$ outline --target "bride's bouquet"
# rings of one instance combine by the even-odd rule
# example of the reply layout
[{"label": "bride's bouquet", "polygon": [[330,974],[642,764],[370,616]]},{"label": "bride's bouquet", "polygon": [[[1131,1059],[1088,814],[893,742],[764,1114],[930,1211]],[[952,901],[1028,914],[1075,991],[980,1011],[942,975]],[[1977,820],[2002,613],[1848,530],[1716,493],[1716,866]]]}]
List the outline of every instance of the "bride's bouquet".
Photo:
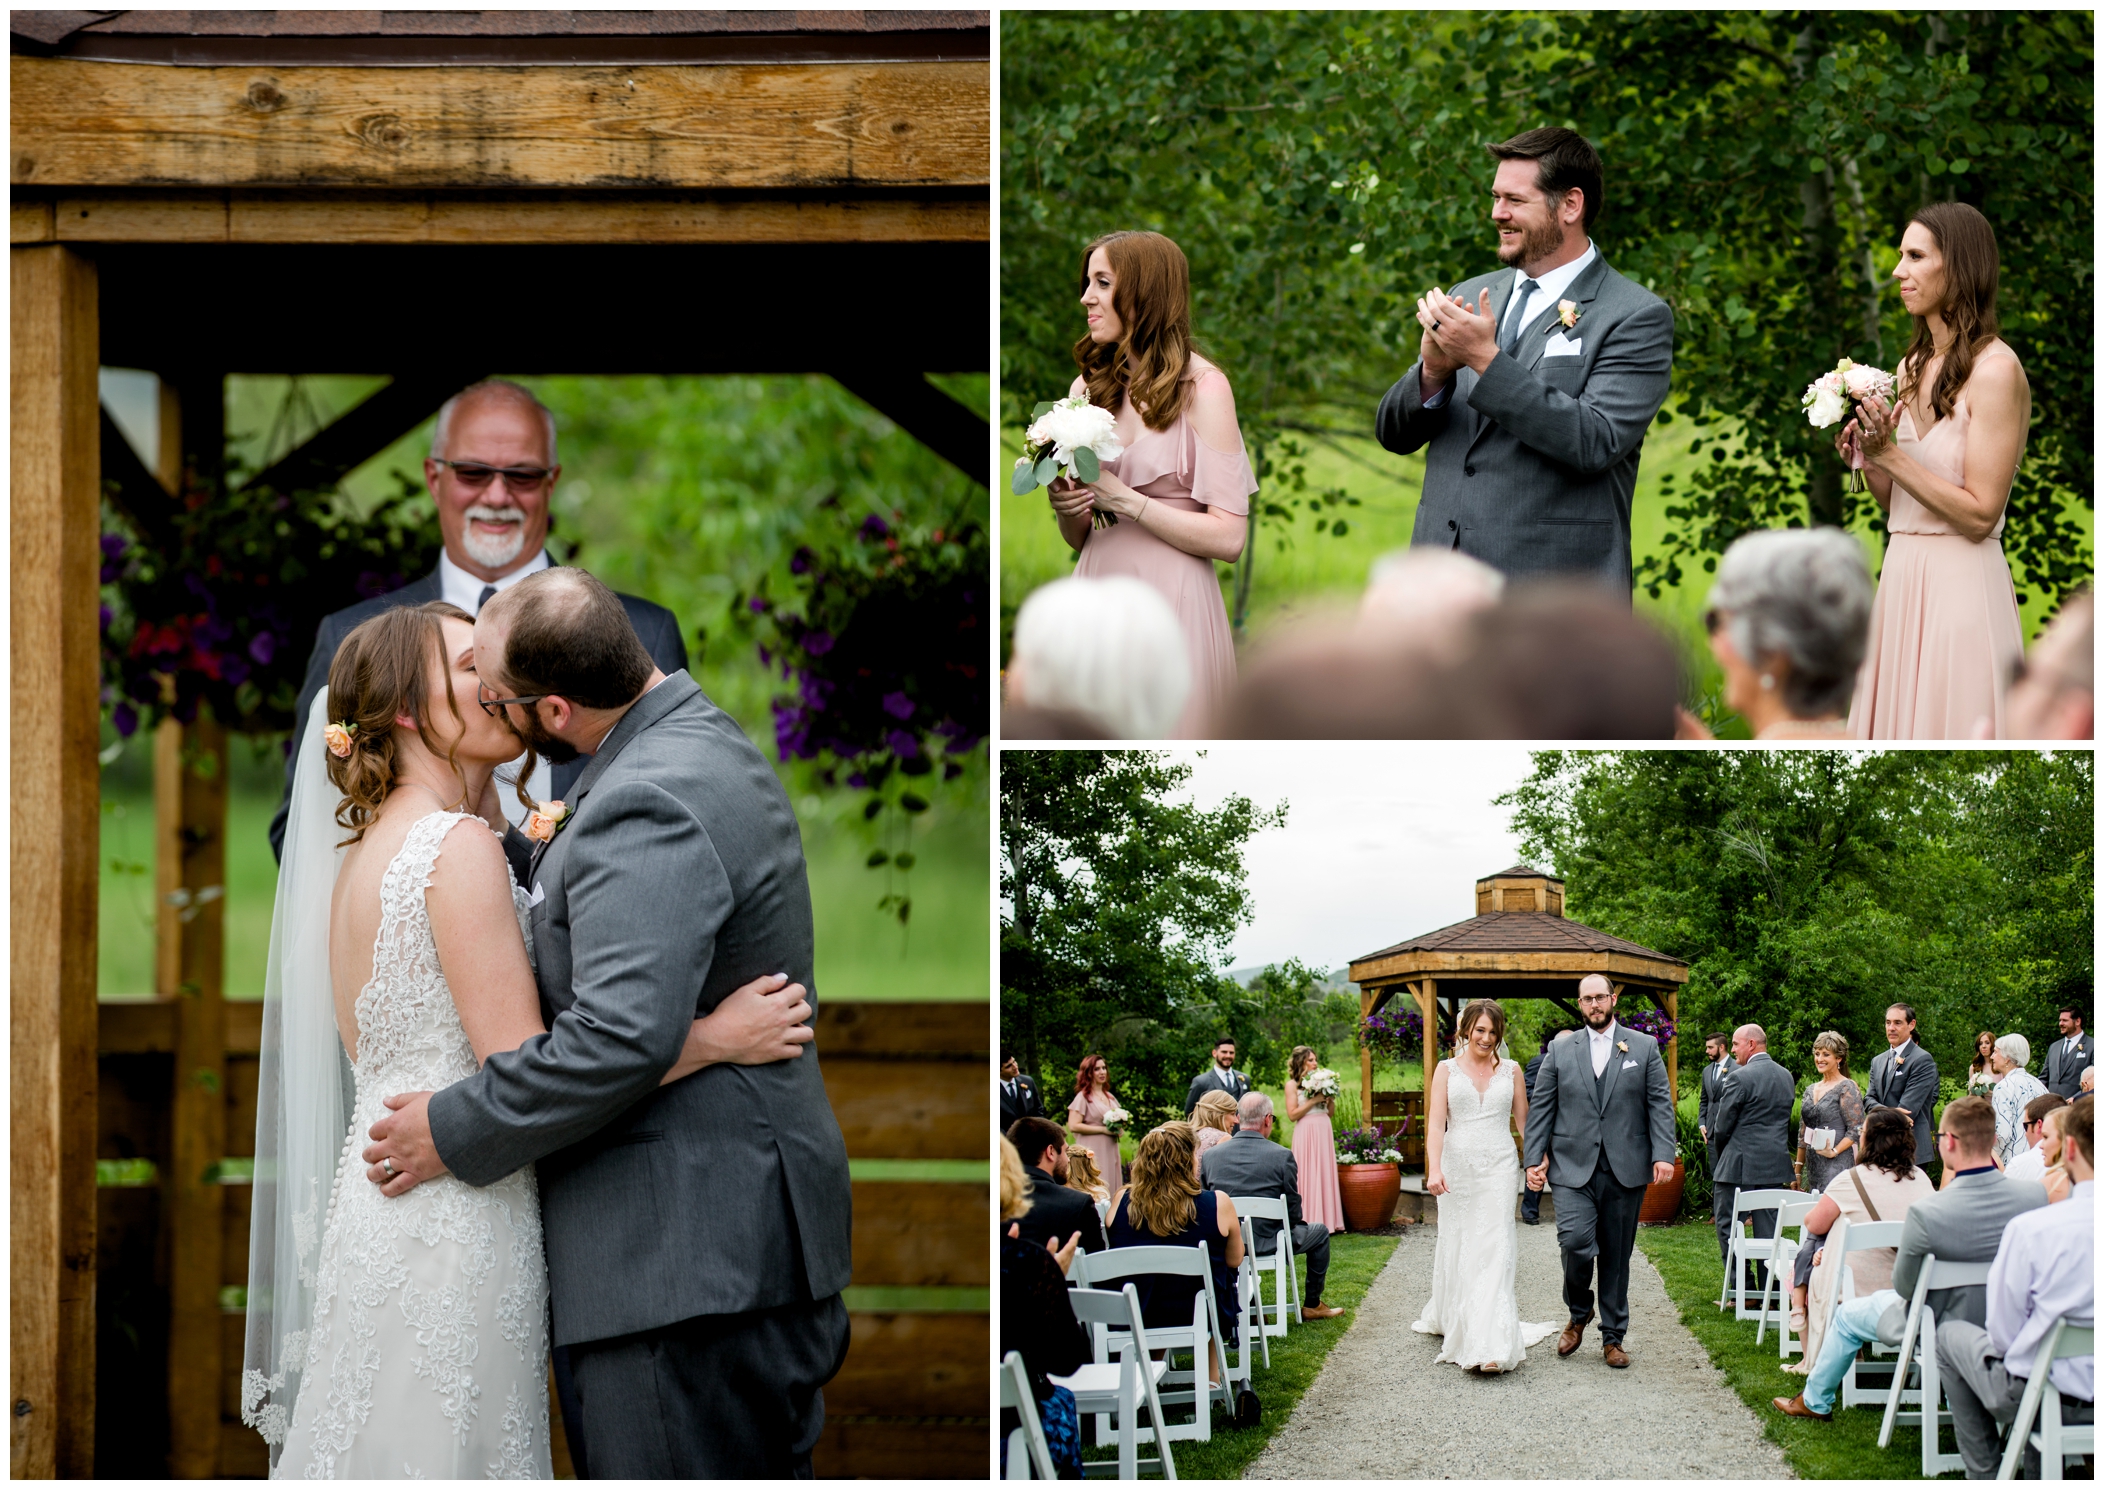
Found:
[{"label": "bride's bouquet", "polygon": [[[1841,421],[1865,398],[1873,395],[1889,403],[1894,397],[1896,381],[1893,375],[1880,369],[1843,358],[1834,369],[1807,386],[1801,404],[1813,429],[1825,429]],[[1859,455],[1851,460],[1851,468],[1856,474],[1854,491],[1866,490],[1862,461]]]},{"label": "bride's bouquet", "polygon": [[[1051,483],[1063,474],[1088,484],[1100,478],[1102,462],[1117,458],[1123,451],[1112,412],[1091,404],[1084,394],[1036,405],[1024,437],[1025,455],[1018,459],[1011,478],[1011,490],[1020,496]],[[1102,524],[1116,523],[1115,514],[1095,513]]]},{"label": "bride's bouquet", "polygon": [[1116,1135],[1121,1129],[1131,1121],[1130,1114],[1120,1106],[1114,1105],[1103,1115],[1102,1124],[1112,1135]]},{"label": "bride's bouquet", "polygon": [[1309,1095],[1321,1098],[1333,1099],[1339,1094],[1341,1087],[1339,1076],[1334,1070],[1318,1067],[1308,1072],[1302,1083],[1303,1089]]}]

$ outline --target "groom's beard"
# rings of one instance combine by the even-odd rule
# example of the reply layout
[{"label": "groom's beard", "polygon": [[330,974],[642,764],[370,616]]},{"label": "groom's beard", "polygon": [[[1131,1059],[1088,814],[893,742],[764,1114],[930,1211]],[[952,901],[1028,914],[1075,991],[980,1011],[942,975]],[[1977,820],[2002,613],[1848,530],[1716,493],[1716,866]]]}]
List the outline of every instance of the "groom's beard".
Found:
[{"label": "groom's beard", "polygon": [[1502,245],[1497,253],[1500,262],[1507,265],[1518,266],[1537,261],[1553,253],[1561,246],[1563,239],[1561,227],[1553,222],[1542,226],[1525,228],[1516,247],[1509,248]]},{"label": "groom's beard", "polygon": [[1603,1015],[1587,1015],[1586,1020],[1588,1027],[1594,1030],[1603,1030],[1609,1028],[1613,1022],[1614,1016],[1611,1011]]},{"label": "groom's beard", "polygon": [[548,732],[530,708],[524,707],[525,723],[511,722],[512,731],[526,742],[543,759],[552,764],[564,764],[575,761],[582,754],[577,748]]}]

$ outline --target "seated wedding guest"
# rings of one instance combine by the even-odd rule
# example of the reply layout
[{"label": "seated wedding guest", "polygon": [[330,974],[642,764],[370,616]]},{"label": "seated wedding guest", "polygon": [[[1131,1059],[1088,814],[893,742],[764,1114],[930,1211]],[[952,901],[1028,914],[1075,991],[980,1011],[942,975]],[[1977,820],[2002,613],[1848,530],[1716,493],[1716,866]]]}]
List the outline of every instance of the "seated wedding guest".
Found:
[{"label": "seated wedding guest", "polygon": [[[1207,1244],[1225,1349],[1239,1342],[1239,1271],[1244,1255],[1241,1229],[1231,1199],[1200,1187],[1194,1164],[1194,1130],[1188,1122],[1170,1122],[1145,1135],[1136,1150],[1127,1185],[1113,1213],[1109,1229],[1110,1247]],[[1163,1275],[1135,1280],[1145,1326],[1188,1327],[1202,1283],[1191,1277]],[[1212,1381],[1220,1381],[1223,1362],[1218,1349],[1208,1365]]]},{"label": "seated wedding guest", "polygon": [[1069,1177],[1066,1135],[1059,1126],[1044,1118],[1032,1117],[1017,1120],[1006,1136],[1022,1160],[1029,1208],[1019,1225],[1024,1240],[1063,1248],[1077,1235],[1082,1249],[1092,1254],[1106,1250],[1100,1217],[1090,1197],[1068,1186]]},{"label": "seated wedding guest", "polygon": [[1103,1180],[1093,1154],[1087,1149],[1077,1144],[1069,1144],[1066,1150],[1068,1165],[1067,1186],[1086,1195],[1094,1202],[1107,1205],[1110,1199],[1109,1189]]},{"label": "seated wedding guest", "polygon": [[2047,1150],[2047,1161],[2039,1182],[2045,1187],[2049,1203],[2058,1204],[2070,1197],[2074,1183],[2068,1167],[2069,1151],[2066,1139],[2066,1125],[2070,1117],[2073,1103],[2047,1114],[2044,1126],[2050,1146]]},{"label": "seated wedding guest", "polygon": [[1228,1141],[1236,1127],[1237,1099],[1223,1090],[1211,1090],[1199,1097],[1193,1108],[1190,1119],[1195,1129],[1195,1159],[1201,1163],[1206,1152],[1216,1145]]},{"label": "seated wedding guest", "polygon": [[1396,739],[1473,737],[1477,732],[1467,713],[1467,701],[1448,698],[1443,671],[1431,652],[1402,642],[1387,630],[1365,630],[1333,620],[1302,625],[1270,640],[1252,654],[1227,699],[1214,731],[1218,738],[1287,739]]},{"label": "seated wedding guest", "polygon": [[1043,709],[1018,701],[1006,691],[1004,675],[1004,696],[1002,700],[1000,720],[1003,739],[1009,742],[1056,740],[1099,740],[1113,737],[1113,733],[1107,725],[1080,712],[1069,710]]},{"label": "seated wedding guest", "polygon": [[[1836,1176],[1806,1219],[1807,1244],[1799,1252],[1799,1277],[1809,1276],[1809,1282],[1793,1289],[1790,1324],[1803,1340],[1804,1358],[1781,1368],[1793,1374],[1806,1374],[1819,1356],[1828,1309],[1837,1289],[1841,1288],[1842,1253],[1829,1253],[1820,1245],[1843,1216],[1853,1224],[1904,1219],[1914,1205],[1936,1193],[1926,1173],[1914,1163],[1915,1144],[1911,1122],[1903,1111],[1884,1109],[1871,1113],[1862,1126],[1859,1161]],[[1896,1249],[1882,1248],[1850,1254],[1848,1264],[1855,1298],[1889,1286]]]},{"label": "seated wedding guest", "polygon": [[2033,1099],[2046,1093],[2044,1084],[2026,1069],[2030,1052],[2028,1039],[2019,1033],[2008,1033],[1996,1040],[1992,1061],[1997,1083],[1992,1101],[1997,1133],[1994,1153],[1997,1161],[2004,1164],[2021,1152],[2027,1143],[2023,1129],[2023,1111]]},{"label": "seated wedding guest", "polygon": [[[1786,1415],[1830,1421],[1834,1395],[1849,1363],[1864,1344],[1875,1339],[1892,1346],[1900,1342],[1921,1263],[1926,1254],[1954,1262],[1991,1262],[2009,1218],[2045,1205],[2045,1194],[2039,1185],[2007,1178],[1993,1163],[1994,1127],[1992,1109],[1980,1098],[1955,1099],[1944,1109],[1936,1142],[1946,1170],[1952,1177],[1941,1191],[1915,1200],[1907,1208],[1888,1287],[1859,1289],[1857,1297],[1840,1304],[1810,1366],[1804,1391],[1795,1399],[1773,1398],[1774,1406]],[[1984,1287],[1968,1286],[1931,1290],[1926,1300],[1939,1322],[1961,1318],[1977,1325],[1985,1320]],[[1892,1219],[1879,1204],[1875,1213],[1880,1219]],[[1869,1164],[1867,1159],[1851,1173],[1860,1175]],[[1877,1122],[1889,1108],[1873,1114],[1869,1122]]]},{"label": "seated wedding guest", "polygon": [[1874,592],[1859,542],[1838,528],[1761,530],[1745,535],[1731,545],[1719,565],[1704,617],[1712,652],[1724,673],[1723,701],[1745,719],[1757,739],[1844,738],[1844,718],[1864,655]]},{"label": "seated wedding guest", "polygon": [[[2058,1319],[2091,1327],[2094,1317],[2093,1101],[2083,1100],[2066,1109],[2064,1152],[2074,1181],[2074,1206],[2049,1206],[2012,1217],[2003,1231],[1987,1284],[1984,1326],[1963,1319],[1939,1320],[1934,1345],[1968,1479],[1996,1478],[2003,1449],[2001,1435],[2012,1423],[2047,1334]],[[2084,1355],[2053,1361],[2047,1382],[2059,1392],[2062,1423],[2093,1423],[2094,1357]],[[2022,1476],[2037,1479],[2042,1469],[2037,1451],[2026,1448]]]},{"label": "seated wedding guest", "polygon": [[[1019,1236],[1019,1223],[1032,1210],[1023,1166],[1013,1145],[1000,1139],[1001,1270],[999,1351],[1003,1359],[1011,1350],[1022,1355],[1048,1446],[1061,1478],[1082,1478],[1078,1413],[1072,1392],[1051,1382],[1050,1376],[1070,1374],[1091,1358],[1087,1332],[1073,1313],[1064,1276],[1073,1254],[1071,1243],[1063,1252],[1048,1252],[1044,1246]],[[999,1439],[1005,1474],[1008,1436],[1019,1423],[1013,1409],[1003,1411]]]},{"label": "seated wedding guest", "polygon": [[1390,636],[1439,662],[1452,661],[1464,646],[1466,617],[1497,605],[1505,589],[1505,577],[1498,570],[1466,554],[1430,547],[1416,547],[1389,552],[1374,561],[1356,620],[1362,633]]},{"label": "seated wedding guest", "polygon": [[2023,1132],[2027,1146],[2004,1165],[2004,1172],[2012,1178],[2043,1182],[2045,1171],[2059,1155],[2058,1124],[2047,1122],[2050,1113],[2067,1105],[2066,1099],[2049,1092],[2033,1099],[2023,1110]]},{"label": "seated wedding guest", "polygon": [[2094,597],[2086,588],[2068,599],[2036,640],[2007,697],[2006,737],[2018,740],[2090,740],[2094,734],[2093,652],[2094,638]]},{"label": "seated wedding guest", "polygon": [[[1170,737],[1182,712],[1191,687],[1190,663],[1175,611],[1152,586],[1129,576],[1115,575],[1099,579],[1071,576],[1041,587],[1026,598],[1015,619],[1011,656],[1003,683],[1007,701],[1040,711],[1056,711],[1100,722],[1107,738],[1147,740]],[[1004,739],[1012,736],[1004,717]]]},{"label": "seated wedding guest", "polygon": [[[1737,1191],[1791,1187],[1796,1174],[1788,1137],[1796,1087],[1792,1075],[1769,1055],[1764,1028],[1747,1023],[1733,1031],[1732,1052],[1740,1067],[1725,1077],[1711,1115],[1710,1134],[1718,1155],[1713,1181],[1713,1212],[1722,1260],[1729,1261],[1730,1238],[1738,1222],[1735,1207]],[[1764,1208],[1746,1214],[1756,1238],[1773,1238],[1776,1233],[1778,1211]],[[1755,1263],[1751,1288],[1765,1287],[1766,1266]]]},{"label": "seated wedding guest", "polygon": [[[1320,1303],[1330,1257],[1330,1231],[1324,1223],[1304,1218],[1297,1163],[1292,1152],[1271,1139],[1275,1120],[1271,1098],[1260,1092],[1249,1092],[1238,1102],[1238,1130],[1231,1141],[1210,1150],[1201,1166],[1203,1184],[1225,1197],[1237,1194],[1252,1197],[1285,1196],[1293,1251],[1307,1258],[1307,1277],[1301,1317],[1319,1319],[1337,1317],[1343,1310]],[[1281,1223],[1260,1218],[1252,1222],[1253,1240],[1260,1256],[1269,1256],[1275,1249]]]},{"label": "seated wedding guest", "polygon": [[1666,739],[1674,737],[1683,672],[1672,643],[1651,623],[1631,610],[1627,599],[1584,584],[1537,582],[1515,587],[1501,606],[1474,615],[1470,644],[1449,673],[1448,696],[1477,699],[1475,739]]},{"label": "seated wedding guest", "polygon": [[1997,1080],[1993,1067],[1993,1051],[1996,1037],[1992,1031],[1982,1029],[1975,1036],[1975,1055],[1968,1069],[1966,1084],[1966,1095],[1982,1096],[1991,1101]]}]

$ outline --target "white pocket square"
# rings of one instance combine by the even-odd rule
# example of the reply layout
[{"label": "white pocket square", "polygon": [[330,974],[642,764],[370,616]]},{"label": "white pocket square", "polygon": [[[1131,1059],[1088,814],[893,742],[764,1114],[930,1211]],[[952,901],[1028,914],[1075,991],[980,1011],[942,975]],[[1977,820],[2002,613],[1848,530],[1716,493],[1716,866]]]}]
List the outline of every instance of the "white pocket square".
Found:
[{"label": "white pocket square", "polygon": [[1638,1064],[1635,1060],[1632,1059],[1623,1061],[1622,1069],[1632,1069]]},{"label": "white pocket square", "polygon": [[541,904],[545,899],[545,893],[541,884],[536,881],[529,898],[529,907]]},{"label": "white pocket square", "polygon": [[1543,354],[1543,360],[1549,358],[1582,355],[1582,340],[1571,340],[1560,332],[1551,337]]}]

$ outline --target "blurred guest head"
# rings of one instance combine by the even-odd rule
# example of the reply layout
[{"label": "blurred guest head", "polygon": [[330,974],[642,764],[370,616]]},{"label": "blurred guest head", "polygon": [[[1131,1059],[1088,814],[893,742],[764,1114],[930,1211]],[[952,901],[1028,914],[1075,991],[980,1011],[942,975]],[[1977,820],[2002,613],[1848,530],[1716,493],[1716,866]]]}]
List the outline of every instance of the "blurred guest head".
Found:
[{"label": "blurred guest head", "polygon": [[1725,675],[1724,703],[1744,716],[1758,738],[1811,733],[1838,733],[1864,656],[1873,596],[1872,582],[1856,539],[1836,528],[1757,530],[1732,543],[1721,561],[1705,614],[1711,649]]},{"label": "blurred guest head", "polygon": [[1504,592],[1505,578],[1499,571],[1465,554],[1429,547],[1415,547],[1388,553],[1375,560],[1358,615],[1361,629],[1392,633],[1397,640],[1413,643],[1441,660],[1451,660],[1466,639],[1465,618],[1496,605]]},{"label": "blurred guest head", "polygon": [[2094,735],[2093,651],[2094,639],[2094,596],[2086,589],[2069,598],[2035,641],[2007,696],[2005,738],[2020,740],[2088,740]]},{"label": "blurred guest head", "polygon": [[1004,1137],[1000,1139],[999,1176],[1000,1182],[1000,1219],[1004,1222],[1014,1220],[1027,1213],[1031,1206],[1024,1167],[1013,1144]]},{"label": "blurred guest head", "polygon": [[1100,1170],[1091,1151],[1079,1145],[1069,1145],[1065,1150],[1068,1169],[1067,1187],[1092,1194],[1106,1190]]},{"label": "blurred guest head", "polygon": [[1218,1089],[1206,1092],[1195,1105],[1191,1119],[1195,1126],[1225,1132],[1232,1132],[1237,1124],[1237,1099]]},{"label": "blurred guest head", "polygon": [[1007,698],[1012,705],[1079,716],[1101,723],[1104,738],[1157,739],[1170,736],[1192,687],[1188,651],[1174,610],[1157,591],[1140,580],[1120,575],[1096,579],[1075,576],[1045,585],[1028,596],[1016,616],[1012,654],[1006,678]]}]

